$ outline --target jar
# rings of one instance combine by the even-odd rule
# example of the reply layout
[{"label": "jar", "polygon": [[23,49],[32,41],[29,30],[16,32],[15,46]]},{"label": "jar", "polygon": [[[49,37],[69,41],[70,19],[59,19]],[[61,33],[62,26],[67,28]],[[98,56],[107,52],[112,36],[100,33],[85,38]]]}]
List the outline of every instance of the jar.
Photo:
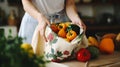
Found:
[{"label": "jar", "polygon": [[16,15],[14,10],[11,10],[9,15],[8,18],[8,25],[12,26],[16,26],[17,24],[17,20]]}]

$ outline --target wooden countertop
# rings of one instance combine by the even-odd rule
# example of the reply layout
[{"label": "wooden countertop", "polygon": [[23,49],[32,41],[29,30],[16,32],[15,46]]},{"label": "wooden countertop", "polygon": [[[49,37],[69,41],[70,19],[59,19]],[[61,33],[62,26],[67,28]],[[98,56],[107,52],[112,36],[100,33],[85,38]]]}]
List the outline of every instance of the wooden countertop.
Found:
[{"label": "wooden countertop", "polygon": [[71,61],[63,62],[60,64],[64,64],[68,66],[69,67],[107,67],[105,66],[110,67],[119,67],[120,65],[120,52],[114,52],[114,53],[110,55],[106,55],[104,54],[100,55],[97,59],[91,60],[87,62],[82,62],[75,60]]}]

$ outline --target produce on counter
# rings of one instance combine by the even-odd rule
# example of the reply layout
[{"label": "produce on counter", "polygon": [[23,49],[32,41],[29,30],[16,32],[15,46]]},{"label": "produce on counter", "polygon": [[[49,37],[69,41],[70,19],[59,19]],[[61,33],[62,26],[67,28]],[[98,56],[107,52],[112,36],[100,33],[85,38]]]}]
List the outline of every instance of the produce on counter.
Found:
[{"label": "produce on counter", "polygon": [[101,37],[104,38],[112,38],[112,39],[116,38],[117,35],[114,33],[108,33],[106,34],[105,34]]},{"label": "produce on counter", "polygon": [[114,40],[115,48],[115,50],[120,51],[120,34],[119,32]]},{"label": "produce on counter", "polygon": [[119,32],[115,39],[118,41],[120,41],[120,34]]},{"label": "produce on counter", "polygon": [[99,46],[98,40],[94,37],[93,36],[89,36],[88,39],[89,45],[93,45],[97,47]]},{"label": "produce on counter", "polygon": [[[110,54],[111,52],[112,53],[115,51],[119,51],[120,49],[120,33],[116,34],[117,33],[104,33],[106,34],[102,34],[102,36],[99,36],[99,40],[97,37],[97,40],[95,36],[88,36],[89,47],[90,46],[92,46],[90,45],[98,47],[101,52],[101,49],[101,48],[103,49],[108,50],[108,49],[111,50]],[[109,53],[110,52],[102,51],[104,53],[109,54]],[[103,42],[107,37],[108,41],[107,39],[105,42]],[[101,46],[101,44],[103,44],[105,45],[102,45],[102,47]],[[112,43],[112,47],[111,45]],[[108,48],[106,49],[104,48]],[[95,45],[96,44],[98,45]]]},{"label": "produce on counter", "polygon": [[78,57],[76,57],[78,61],[84,62],[89,61],[91,57],[91,53],[89,52],[90,51],[85,48],[82,48],[78,51],[77,56]]},{"label": "produce on counter", "polygon": [[120,51],[120,41],[114,40],[115,50],[116,51]]},{"label": "produce on counter", "polygon": [[[87,45],[90,45],[86,48],[83,48],[89,51],[90,53],[91,59],[95,59],[99,57],[100,53],[103,54],[109,54],[107,55],[112,54],[116,51],[119,51],[120,49],[120,32],[119,34],[113,33],[107,33],[103,35],[101,35],[99,40],[94,36],[88,36],[88,40],[89,44]],[[69,22],[56,25],[57,27],[58,25],[58,30],[59,30],[58,33],[59,32],[62,28],[64,30],[65,31],[61,33],[64,33],[64,37],[63,37],[66,41],[70,42],[71,41],[79,34],[80,28],[80,27],[74,24],[70,24]],[[77,58],[76,56],[77,60],[84,62],[89,60],[83,60],[86,58],[83,59],[83,58],[84,54],[83,56],[82,51],[82,50],[78,51],[77,56]],[[72,32],[70,31],[73,31],[77,34],[75,34]],[[78,53],[79,54],[81,57],[78,57]],[[83,53],[84,53],[85,50],[83,50]],[[56,33],[58,34],[58,35],[60,34]],[[61,35],[60,37],[62,37]],[[81,60],[80,58],[81,58],[82,58]],[[73,36],[75,37],[72,37]]]},{"label": "produce on counter", "polygon": [[93,46],[89,46],[86,48],[90,51],[91,55],[91,59],[95,59],[99,57],[100,53],[99,48],[95,46],[91,45]]},{"label": "produce on counter", "polygon": [[[100,40],[99,40],[94,36],[88,36],[88,39],[87,37],[89,44],[87,45],[89,46],[83,49],[86,49],[90,52],[91,58],[91,59],[95,59],[99,57],[99,55],[104,54],[105,54],[109,55],[114,54],[115,51],[120,51],[120,33],[117,34],[113,33],[107,33],[105,34],[101,36],[100,35]],[[84,59],[83,61],[83,54],[85,50],[82,49],[81,48],[78,52],[77,54],[77,58],[76,56],[77,60],[78,60],[82,62],[86,62],[85,61]],[[80,54],[78,58],[78,54],[78,53]],[[90,60],[85,60],[87,61],[88,61]],[[81,51],[83,50],[83,52]]]},{"label": "produce on counter", "polygon": [[102,53],[105,53],[110,54],[114,53],[114,43],[112,39],[110,38],[105,38],[101,40],[100,43],[99,48]]}]

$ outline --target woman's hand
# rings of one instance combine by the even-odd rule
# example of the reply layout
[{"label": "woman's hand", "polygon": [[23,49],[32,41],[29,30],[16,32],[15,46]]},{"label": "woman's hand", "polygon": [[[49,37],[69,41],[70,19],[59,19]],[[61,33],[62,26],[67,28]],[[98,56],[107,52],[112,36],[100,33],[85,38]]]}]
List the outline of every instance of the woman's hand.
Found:
[{"label": "woman's hand", "polygon": [[51,25],[50,24],[46,17],[42,15],[43,14],[39,12],[37,8],[36,8],[32,2],[32,0],[22,0],[23,7],[26,12],[30,15],[36,19],[37,19],[38,23],[39,31],[40,31],[40,35],[43,36],[44,40],[45,39],[46,42],[47,40],[45,36],[45,30],[47,25]]},{"label": "woman's hand", "polygon": [[76,6],[74,0],[66,0],[66,11],[67,15],[72,22],[73,23],[79,26],[84,29],[84,33],[86,31],[86,27],[84,23],[83,23],[78,14]]},{"label": "woman's hand", "polygon": [[86,26],[82,21],[82,19],[81,21],[79,17],[76,18],[72,18],[72,23],[77,25],[81,27],[79,28],[82,28],[85,32],[86,30]]},{"label": "woman's hand", "polygon": [[39,16],[38,17],[38,23],[39,21],[38,25],[41,37],[42,35],[44,39],[47,43],[47,38],[45,36],[45,30],[47,25],[50,25],[50,23],[45,16],[41,15]]}]

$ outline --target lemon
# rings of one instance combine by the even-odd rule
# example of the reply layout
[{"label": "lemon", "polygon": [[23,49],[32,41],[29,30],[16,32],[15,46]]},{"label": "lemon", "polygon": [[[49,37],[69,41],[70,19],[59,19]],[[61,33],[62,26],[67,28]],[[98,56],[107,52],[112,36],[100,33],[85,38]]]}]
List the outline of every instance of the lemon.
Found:
[{"label": "lemon", "polygon": [[21,44],[21,48],[25,50],[24,51],[28,53],[29,57],[32,57],[34,54],[31,44],[26,43],[22,43],[24,44]]},{"label": "lemon", "polygon": [[26,43],[22,43],[24,44],[21,44],[21,48],[27,51],[31,49],[32,49],[32,48],[31,44]]}]

